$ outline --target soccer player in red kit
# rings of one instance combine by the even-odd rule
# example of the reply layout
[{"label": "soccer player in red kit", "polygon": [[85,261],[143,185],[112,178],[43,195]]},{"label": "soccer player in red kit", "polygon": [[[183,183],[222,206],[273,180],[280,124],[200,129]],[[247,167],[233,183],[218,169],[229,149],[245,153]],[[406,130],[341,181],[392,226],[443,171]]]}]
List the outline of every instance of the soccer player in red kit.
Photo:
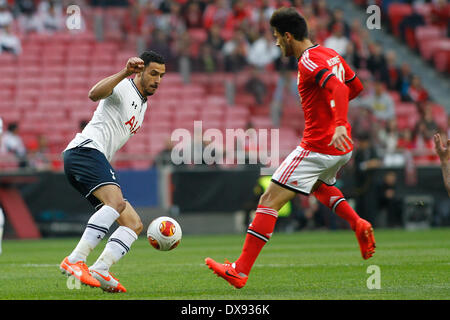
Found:
[{"label": "soccer player in red kit", "polygon": [[311,42],[308,37],[307,24],[304,18],[293,8],[282,7],[273,13],[270,22],[277,40],[276,44],[285,56],[295,56],[298,60],[298,88],[305,116],[305,129],[301,143],[283,162],[273,175],[270,185],[260,199],[255,216],[248,229],[241,255],[235,262],[219,263],[210,258],[205,259],[206,265],[236,288],[242,288],[246,283],[251,269],[262,248],[272,235],[278,215],[278,210],[298,193],[313,195],[322,203],[350,224],[351,229],[355,232],[363,259],[371,258],[375,251],[375,240],[371,224],[360,217],[347,202],[340,190],[334,186],[338,170],[350,160],[353,148],[351,136],[351,127],[347,120],[348,102],[359,94],[363,88],[361,82],[342,57],[333,50]]}]

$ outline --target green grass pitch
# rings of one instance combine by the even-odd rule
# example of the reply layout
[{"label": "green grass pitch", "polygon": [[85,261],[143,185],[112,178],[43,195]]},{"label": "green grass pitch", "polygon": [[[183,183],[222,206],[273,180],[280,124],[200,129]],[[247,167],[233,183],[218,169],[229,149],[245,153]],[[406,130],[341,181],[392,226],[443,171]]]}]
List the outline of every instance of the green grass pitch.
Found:
[{"label": "green grass pitch", "polygon": [[[377,250],[374,257],[366,261],[361,258],[355,235],[350,231],[319,231],[288,234],[275,233],[258,258],[245,288],[238,290],[214,275],[204,264],[204,258],[208,256],[219,261],[236,259],[242,248],[244,235],[185,235],[179,247],[170,252],[160,252],[150,247],[146,238],[141,236],[128,254],[111,270],[129,291],[124,294],[105,294],[100,289],[83,286],[79,289],[59,272],[58,264],[74,248],[78,239],[4,240],[3,253],[0,257],[0,300],[42,299],[51,300],[107,299],[204,300],[245,300],[358,299],[438,299],[448,300],[450,296],[450,229],[433,229],[419,231],[391,230],[376,230]],[[366,271],[371,264],[380,267],[380,289],[367,289],[367,279],[372,275]],[[92,264],[103,248],[105,239],[88,258],[88,265]]]}]

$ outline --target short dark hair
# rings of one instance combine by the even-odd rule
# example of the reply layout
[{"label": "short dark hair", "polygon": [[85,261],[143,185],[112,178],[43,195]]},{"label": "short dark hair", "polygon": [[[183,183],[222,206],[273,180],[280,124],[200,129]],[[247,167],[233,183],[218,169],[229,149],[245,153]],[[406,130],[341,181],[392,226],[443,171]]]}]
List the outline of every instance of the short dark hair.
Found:
[{"label": "short dark hair", "polygon": [[146,67],[152,62],[154,62],[160,64],[165,64],[165,60],[163,56],[155,52],[150,50],[151,51],[145,51],[139,56],[144,62],[144,66]]},{"label": "short dark hair", "polygon": [[308,30],[306,20],[299,14],[295,8],[289,7],[282,7],[274,11],[270,20],[270,25],[275,28],[277,32],[283,35],[287,32],[291,33],[296,40],[301,41],[308,37]]}]

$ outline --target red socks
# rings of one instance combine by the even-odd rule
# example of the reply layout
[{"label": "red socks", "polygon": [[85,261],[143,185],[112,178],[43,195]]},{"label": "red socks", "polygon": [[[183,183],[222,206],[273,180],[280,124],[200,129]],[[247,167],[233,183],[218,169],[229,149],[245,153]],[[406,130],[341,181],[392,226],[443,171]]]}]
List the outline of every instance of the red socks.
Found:
[{"label": "red socks", "polygon": [[255,217],[248,229],[242,252],[239,258],[235,262],[236,266],[235,267],[236,271],[248,275],[254,263],[260,252],[273,233],[278,216],[277,211],[273,209],[259,205],[256,211]]},{"label": "red socks", "polygon": [[329,208],[339,216],[349,222],[351,229],[355,230],[357,220],[361,219],[359,216],[348,203],[339,189],[333,186],[329,186],[323,183],[322,183],[320,187],[313,193],[316,198],[323,204]]},{"label": "red socks", "polygon": [[[253,265],[259,254],[266,243],[271,238],[278,216],[278,212],[271,208],[259,205],[257,208],[255,217],[248,229],[241,255],[235,262],[235,268],[237,272],[242,273],[248,276]],[[360,218],[347,202],[339,189],[333,186],[329,186],[322,184],[313,194],[319,201],[328,207],[340,217],[348,221],[352,229],[355,231],[356,223]]]}]

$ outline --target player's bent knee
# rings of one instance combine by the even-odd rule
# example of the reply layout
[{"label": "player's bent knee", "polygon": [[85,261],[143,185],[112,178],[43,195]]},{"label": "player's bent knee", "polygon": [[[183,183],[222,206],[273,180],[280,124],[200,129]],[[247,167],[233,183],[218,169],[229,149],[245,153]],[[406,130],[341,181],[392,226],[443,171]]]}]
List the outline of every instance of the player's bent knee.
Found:
[{"label": "player's bent knee", "polygon": [[126,206],[126,201],[122,199],[117,199],[113,200],[105,201],[104,204],[109,206],[113,208],[120,214],[125,210]]},{"label": "player's bent knee", "polygon": [[126,226],[131,229],[138,235],[142,232],[143,228],[143,225],[141,219],[133,221]]},{"label": "player's bent knee", "polygon": [[259,205],[260,205],[271,208],[277,210],[282,206],[279,200],[276,199],[271,193],[266,191],[263,194],[260,198]]}]

